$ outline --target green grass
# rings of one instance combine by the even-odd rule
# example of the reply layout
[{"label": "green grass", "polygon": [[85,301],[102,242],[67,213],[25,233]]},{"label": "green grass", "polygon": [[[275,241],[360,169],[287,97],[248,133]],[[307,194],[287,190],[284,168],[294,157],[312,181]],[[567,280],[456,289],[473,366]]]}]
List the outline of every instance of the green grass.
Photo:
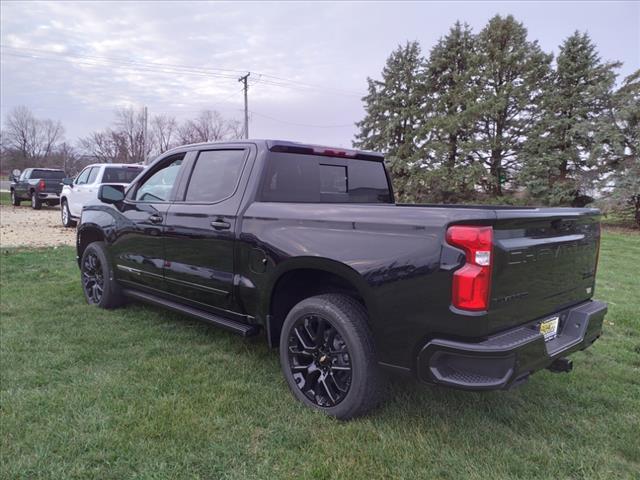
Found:
[{"label": "green grass", "polygon": [[3,205],[9,205],[11,204],[11,200],[10,193],[8,192],[0,192],[0,204]]},{"label": "green grass", "polygon": [[276,353],[267,349],[261,339],[247,340],[159,309],[133,304],[115,311],[101,311],[84,304],[71,248],[4,252],[1,257],[1,388],[0,407],[1,435],[0,478],[200,479],[341,478],[447,478],[557,478],[637,478],[640,471],[640,294],[640,236],[608,233],[603,239],[596,296],[611,303],[603,337],[589,350],[575,354],[572,374],[537,373],[522,387],[509,392],[465,393],[394,379],[387,384],[387,403],[368,417],[343,424],[303,407],[292,398],[280,374]]}]

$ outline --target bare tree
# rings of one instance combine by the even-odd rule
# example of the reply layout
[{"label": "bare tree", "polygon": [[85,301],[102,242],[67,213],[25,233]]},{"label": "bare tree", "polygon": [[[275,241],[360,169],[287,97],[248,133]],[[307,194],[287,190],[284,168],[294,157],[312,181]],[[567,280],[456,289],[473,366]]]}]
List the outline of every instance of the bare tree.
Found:
[{"label": "bare tree", "polygon": [[186,121],[178,128],[178,137],[181,144],[197,143],[224,140],[235,138],[240,138],[238,131],[240,122],[225,120],[220,113],[214,110],[203,110],[195,119]]},{"label": "bare tree", "polygon": [[79,144],[86,153],[93,156],[100,162],[115,163],[144,163],[154,147],[154,139],[152,135],[145,135],[145,120],[143,110],[138,110],[131,108],[123,108],[115,112],[116,118],[112,128],[108,128],[102,131],[93,132],[88,136],[80,140]]},{"label": "bare tree", "polygon": [[118,136],[124,139],[126,156],[125,163],[140,163],[145,161],[150,153],[153,149],[153,144],[152,137],[145,132],[145,119],[143,109],[137,110],[131,108],[122,108],[116,112],[116,120],[115,125]]},{"label": "bare tree", "polygon": [[94,132],[79,141],[80,147],[89,155],[93,156],[98,162],[107,163],[126,163],[127,158],[126,139],[117,132],[109,129],[99,132]]},{"label": "bare tree", "polygon": [[22,158],[30,160],[40,160],[45,159],[52,154],[57,144],[64,137],[64,128],[60,122],[47,119],[41,120],[36,118],[26,106],[20,106],[13,109],[7,116],[5,122],[5,127],[2,133],[4,149],[16,151]]},{"label": "bare tree", "polygon": [[244,127],[241,121],[235,120],[228,120],[228,139],[232,140],[239,139],[244,139]]},{"label": "bare tree", "polygon": [[160,155],[174,146],[174,140],[177,134],[178,126],[176,119],[171,116],[162,114],[152,117],[151,124],[152,135],[155,141],[156,149]]}]

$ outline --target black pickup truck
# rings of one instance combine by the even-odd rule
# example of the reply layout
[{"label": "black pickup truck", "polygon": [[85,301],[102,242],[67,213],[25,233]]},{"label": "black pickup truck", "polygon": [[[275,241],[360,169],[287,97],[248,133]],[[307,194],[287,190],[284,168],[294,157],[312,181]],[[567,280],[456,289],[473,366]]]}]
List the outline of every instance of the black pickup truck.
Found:
[{"label": "black pickup truck", "polygon": [[41,168],[27,168],[22,173],[18,170],[14,170],[10,177],[10,192],[12,205],[17,206],[24,200],[29,200],[33,209],[40,209],[43,203],[52,206],[60,204],[60,195],[62,191],[62,181],[66,176],[65,172],[59,169]]},{"label": "black pickup truck", "polygon": [[384,369],[414,376],[427,383],[471,390],[505,389],[521,383],[536,370],[570,371],[572,365],[565,355],[588,347],[600,336],[607,305],[593,299],[600,238],[599,212],[595,209],[396,204],[381,154],[315,146],[279,141],[244,141],[190,145],[166,152],[127,187],[103,185],[98,193],[99,202],[84,208],[77,232],[77,255],[86,301],[106,309],[120,305],[125,297],[151,303],[193,316],[245,336],[261,333],[272,347],[278,347],[282,371],[294,395],[306,404],[343,420],[363,413],[373,406],[380,395],[380,373]]}]

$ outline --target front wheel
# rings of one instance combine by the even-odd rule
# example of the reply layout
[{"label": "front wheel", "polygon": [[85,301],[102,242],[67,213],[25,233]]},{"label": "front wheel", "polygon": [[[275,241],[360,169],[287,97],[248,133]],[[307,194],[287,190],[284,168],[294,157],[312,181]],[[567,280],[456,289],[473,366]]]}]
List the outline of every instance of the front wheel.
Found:
[{"label": "front wheel", "polygon": [[76,222],[73,220],[69,210],[67,201],[62,199],[61,206],[61,218],[63,226],[68,228],[76,226]]},{"label": "front wheel", "polygon": [[21,202],[18,198],[16,194],[15,190],[12,189],[10,193],[11,197],[11,202],[13,206],[20,206]]},{"label": "front wheel", "polygon": [[284,321],[280,341],[280,362],[286,380],[295,397],[303,403],[338,419],[345,420],[365,414],[376,405],[380,396],[381,379],[375,356],[373,341],[367,323],[367,315],[362,305],[350,297],[339,294],[326,294],[305,299],[292,308]]},{"label": "front wheel", "polygon": [[87,302],[91,305],[95,305],[101,308],[110,309],[120,306],[123,302],[123,297],[119,286],[114,278],[113,271],[107,257],[106,250],[104,242],[93,242],[87,246],[82,256],[81,265],[81,278],[84,295]]},{"label": "front wheel", "polygon": [[41,209],[42,203],[38,195],[34,190],[31,194],[31,205],[32,209],[37,210]]}]

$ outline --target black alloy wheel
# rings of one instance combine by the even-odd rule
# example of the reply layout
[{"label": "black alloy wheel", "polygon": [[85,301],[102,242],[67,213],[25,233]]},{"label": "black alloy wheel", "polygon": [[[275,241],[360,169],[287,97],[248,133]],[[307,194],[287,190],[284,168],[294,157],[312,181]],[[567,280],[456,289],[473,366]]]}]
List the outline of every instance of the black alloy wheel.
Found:
[{"label": "black alloy wheel", "polygon": [[100,304],[103,295],[104,287],[104,276],[102,264],[96,253],[90,252],[84,256],[82,264],[82,284],[87,300],[90,304]]},{"label": "black alloy wheel", "polygon": [[317,406],[326,408],[338,405],[345,397],[349,391],[352,380],[352,373],[351,360],[347,344],[334,326],[326,319],[317,315],[305,315],[298,319],[290,331],[288,342],[288,356],[291,373],[297,386],[304,395]]}]

